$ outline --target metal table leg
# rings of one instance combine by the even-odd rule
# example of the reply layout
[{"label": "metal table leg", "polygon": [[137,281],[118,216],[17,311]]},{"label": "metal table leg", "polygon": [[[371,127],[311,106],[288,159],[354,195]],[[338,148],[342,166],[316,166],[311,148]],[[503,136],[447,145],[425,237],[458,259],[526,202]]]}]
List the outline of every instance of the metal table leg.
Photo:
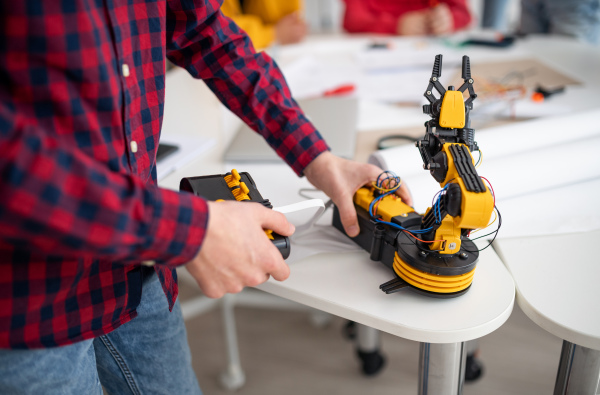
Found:
[{"label": "metal table leg", "polygon": [[436,344],[428,343],[420,343],[419,370],[419,395],[458,395],[462,394],[464,381],[464,373],[466,357],[466,349],[464,341],[459,343]]},{"label": "metal table leg", "polygon": [[560,361],[554,391],[554,395],[593,394],[600,394],[600,350],[591,349],[574,344],[564,340],[563,343]]}]

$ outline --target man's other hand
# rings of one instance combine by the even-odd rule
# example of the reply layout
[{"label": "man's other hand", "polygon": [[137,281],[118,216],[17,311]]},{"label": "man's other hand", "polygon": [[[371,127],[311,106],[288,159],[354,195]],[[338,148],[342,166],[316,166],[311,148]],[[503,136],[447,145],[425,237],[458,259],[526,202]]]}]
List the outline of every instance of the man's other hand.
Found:
[{"label": "man's other hand", "polygon": [[[324,152],[314,159],[304,171],[305,176],[313,185],[327,194],[333,201],[339,209],[341,221],[347,234],[352,237],[358,235],[359,229],[357,216],[353,201],[354,194],[360,187],[371,184],[384,171],[376,166],[348,160],[338,157],[329,152]],[[412,206],[412,198],[406,185],[403,183],[396,193],[407,204]]]},{"label": "man's other hand", "polygon": [[294,231],[294,227],[283,214],[276,212],[257,203],[226,201],[222,202],[209,202],[209,221],[202,247],[196,257],[185,266],[195,279],[205,295],[212,298],[222,297],[226,293],[237,293],[247,286],[255,286],[267,281],[270,276],[279,281],[287,280],[290,271],[281,254],[268,238],[263,230],[269,229],[284,236],[290,236]]}]

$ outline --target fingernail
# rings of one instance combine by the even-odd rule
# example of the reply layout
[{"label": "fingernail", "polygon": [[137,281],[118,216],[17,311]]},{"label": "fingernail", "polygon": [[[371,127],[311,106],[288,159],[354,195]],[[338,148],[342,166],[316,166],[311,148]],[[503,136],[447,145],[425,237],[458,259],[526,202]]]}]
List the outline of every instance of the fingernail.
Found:
[{"label": "fingernail", "polygon": [[293,233],[295,232],[295,227],[294,225],[290,223],[289,226],[290,224],[290,232]]},{"label": "fingernail", "polygon": [[354,237],[359,234],[359,230],[358,226],[354,225],[352,225],[348,227],[347,234],[352,237]]}]

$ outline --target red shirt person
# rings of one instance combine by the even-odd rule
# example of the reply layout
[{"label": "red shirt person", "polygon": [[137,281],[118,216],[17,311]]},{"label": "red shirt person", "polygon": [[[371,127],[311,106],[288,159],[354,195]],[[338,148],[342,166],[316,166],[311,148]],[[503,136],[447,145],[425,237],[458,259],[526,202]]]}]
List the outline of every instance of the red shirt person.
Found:
[{"label": "red shirt person", "polygon": [[470,23],[471,17],[465,0],[443,0],[439,1],[433,0],[345,0],[346,8],[343,24],[345,30],[351,33],[373,33],[407,35],[438,35],[450,33],[464,28]]}]

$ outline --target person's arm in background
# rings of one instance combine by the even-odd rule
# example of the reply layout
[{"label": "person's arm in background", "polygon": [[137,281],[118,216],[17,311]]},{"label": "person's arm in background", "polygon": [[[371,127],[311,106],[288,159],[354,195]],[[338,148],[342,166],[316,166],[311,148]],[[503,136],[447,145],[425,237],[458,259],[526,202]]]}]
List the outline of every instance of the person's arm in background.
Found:
[{"label": "person's arm in background", "polygon": [[297,11],[280,17],[271,23],[263,21],[260,15],[242,12],[239,0],[225,0],[221,8],[224,15],[232,19],[240,28],[246,32],[251,39],[255,48],[261,49],[267,47],[275,42],[282,44],[296,43],[302,40],[306,34],[307,30],[306,24],[300,17]]},{"label": "person's arm in background", "polygon": [[230,18],[242,29],[248,34],[256,48],[264,48],[269,46],[275,39],[275,27],[271,24],[265,24],[258,15],[243,14],[241,8],[239,0],[224,0],[221,8],[224,15]]},{"label": "person's arm in background", "polygon": [[[249,39],[233,22],[224,16],[219,9],[219,1],[205,1],[199,1],[196,5],[174,1],[169,3],[167,13],[167,56],[174,63],[184,68],[193,76],[204,80],[209,87],[226,106],[246,123],[263,136],[282,159],[300,176],[306,171],[307,178],[316,186],[323,189],[341,209],[344,226],[353,235],[358,231],[356,213],[351,199],[356,189],[377,176],[382,171],[374,166],[344,160],[329,153],[327,145],[313,125],[306,118],[294,100],[279,68],[267,54],[255,52]],[[252,238],[267,240],[260,226],[254,223],[244,223],[233,216],[232,209],[237,206],[242,212],[247,205],[231,201],[227,207],[218,203],[210,203],[210,219],[205,242],[198,256],[186,266],[208,296],[217,297],[226,292],[236,292],[246,285],[255,285],[267,279],[269,274],[279,273],[279,278],[288,277],[281,265],[287,267],[274,247],[261,253],[270,255],[264,258],[269,264],[261,278],[258,270],[252,274],[231,275],[230,270],[240,270],[249,265],[253,267],[259,245],[246,250],[239,248],[231,248],[231,240],[247,238],[252,231]],[[403,189],[405,200],[410,202],[408,191]],[[284,229],[285,223],[281,221],[280,229]],[[231,227],[232,221],[240,225]]]},{"label": "person's arm in background", "polygon": [[398,18],[392,14],[384,13],[378,13],[373,11],[364,0],[344,0],[346,5],[343,23],[343,27],[347,32],[354,33],[370,33],[397,34],[398,24]]},{"label": "person's arm in background", "polygon": [[343,26],[345,30],[351,33],[369,33],[390,34],[408,36],[423,36],[430,33],[430,13],[428,8],[417,10],[405,11],[398,14],[394,14],[383,12],[377,12],[370,7],[367,1],[361,0],[345,0],[346,6],[344,17]]},{"label": "person's arm in background", "polygon": [[462,29],[468,26],[471,20],[471,16],[465,0],[446,0],[429,10],[429,30],[431,34],[437,35],[448,34]]}]

